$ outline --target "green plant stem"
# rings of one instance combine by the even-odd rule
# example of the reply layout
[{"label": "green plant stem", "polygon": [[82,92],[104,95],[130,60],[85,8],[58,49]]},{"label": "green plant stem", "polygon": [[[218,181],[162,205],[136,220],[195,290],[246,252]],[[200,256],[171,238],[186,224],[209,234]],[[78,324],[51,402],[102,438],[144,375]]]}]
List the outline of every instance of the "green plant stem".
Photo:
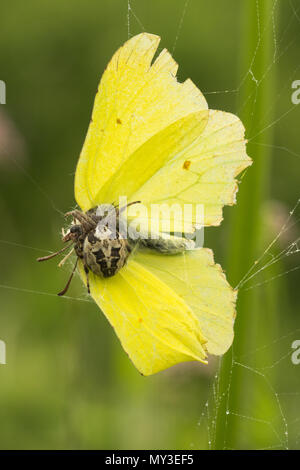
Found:
[{"label": "green plant stem", "polygon": [[[232,217],[227,269],[231,284],[236,287],[256,258],[261,235],[261,206],[268,193],[269,187],[270,163],[269,147],[257,145],[251,142],[251,136],[256,136],[264,127],[266,119],[266,112],[272,108],[274,71],[272,70],[261,83],[259,82],[272,64],[274,49],[274,43],[272,21],[273,0],[264,0],[257,3],[253,0],[244,0],[242,8],[241,55],[242,74],[251,66],[248,76],[238,95],[239,115],[246,127],[246,135],[250,140],[247,146],[247,152],[253,159],[253,163],[242,182],[237,198],[238,202]],[[237,309],[237,317],[235,325],[235,338],[233,348],[222,359],[220,370],[217,403],[217,408],[215,440],[213,444],[216,449],[227,447],[238,448],[240,441],[239,430],[237,420],[233,420],[228,424],[228,410],[237,412],[242,409],[242,402],[249,398],[249,393],[242,378],[241,367],[232,367],[233,355],[236,361],[249,351],[250,346],[254,339],[257,332],[256,321],[260,312],[262,316],[264,307],[258,304],[257,291],[254,289],[239,293]],[[257,141],[268,145],[272,143],[272,129],[268,128],[257,137]],[[270,114],[267,119],[271,119]]]}]

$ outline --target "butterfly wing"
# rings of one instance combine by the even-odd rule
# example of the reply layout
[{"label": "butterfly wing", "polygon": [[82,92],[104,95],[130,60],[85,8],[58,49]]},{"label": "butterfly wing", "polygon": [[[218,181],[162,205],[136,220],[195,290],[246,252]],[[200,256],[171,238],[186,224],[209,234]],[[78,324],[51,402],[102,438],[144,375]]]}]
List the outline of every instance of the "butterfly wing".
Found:
[{"label": "butterfly wing", "polygon": [[[203,226],[218,225],[222,219],[222,206],[234,203],[237,186],[236,176],[252,162],[246,153],[243,125],[237,117],[231,114],[207,109],[207,104],[202,94],[190,80],[180,83],[176,79],[177,64],[165,48],[151,65],[160,37],[144,33],[130,39],[116,52],[104,73],[96,96],[92,118],[77,168],[75,179],[75,196],[79,205],[84,211],[101,203],[118,201],[120,196],[126,196],[129,203],[140,199],[148,210],[146,220],[141,217],[141,224],[147,224],[152,219],[151,204],[158,202],[182,206],[188,203],[192,205],[192,214],[183,215],[185,232],[193,230],[197,211],[194,206],[202,203],[204,212]],[[181,231],[183,225],[176,226],[176,216],[171,216],[171,230]]]},{"label": "butterfly wing", "polygon": [[[212,252],[206,248],[180,254],[163,256],[149,250],[137,251],[133,259],[116,275],[107,279],[101,279],[90,272],[90,287],[92,296],[108,319],[120,340],[123,347],[138,370],[144,375],[149,375],[181,362],[195,360],[206,362],[206,353],[221,355],[232,345],[235,313],[236,292],[230,287],[219,265],[214,264]],[[84,269],[80,267],[81,275],[85,280]]]},{"label": "butterfly wing", "polygon": [[[181,297],[156,275],[134,260],[130,260],[127,265],[121,271],[111,278],[103,279],[90,273],[89,279],[91,294],[94,299],[108,319],[120,340],[123,347],[138,370],[144,375],[149,375],[160,371],[180,362],[195,360],[206,362],[205,339],[202,334],[197,317]],[[84,270],[81,264],[80,273],[85,280]]]},{"label": "butterfly wing", "polygon": [[[161,39],[157,36],[145,32],[130,39],[114,54],[103,75],[96,95],[92,117],[84,145],[78,163],[75,178],[75,199],[84,212],[102,202],[114,202],[115,193],[106,193],[100,188],[108,187],[114,176],[122,166],[126,165],[129,157],[146,142],[158,133],[177,121],[191,114],[207,110],[207,104],[202,94],[190,80],[178,84],[176,79],[177,65],[165,48],[151,65],[152,60]],[[122,187],[123,195],[128,193],[125,183]],[[191,117],[188,127],[181,130],[189,132]],[[141,159],[135,162],[137,167],[141,163]],[[161,167],[157,162],[154,169]],[[165,153],[161,158],[166,159]],[[135,177],[133,173],[131,180]]]},{"label": "butterfly wing", "polygon": [[233,338],[233,329],[235,314],[235,306],[237,293],[228,283],[220,265],[214,263],[213,254],[211,250],[204,248],[194,250],[189,250],[180,254],[164,256],[150,250],[137,251],[135,261],[141,264],[150,272],[176,293],[191,309],[199,321],[200,330],[207,341],[206,346],[208,353],[218,355],[224,354],[232,344]]},{"label": "butterfly wing", "polygon": [[219,225],[222,220],[222,209],[224,205],[231,205],[235,203],[235,197],[238,187],[236,176],[253,162],[247,155],[244,134],[244,128],[240,120],[232,114],[219,111],[209,110],[208,115],[202,118],[205,123],[203,131],[199,133],[197,138],[171,159],[140,187],[129,199],[134,200],[141,200],[151,214],[151,204],[159,204],[166,203],[171,207],[181,207],[182,214],[186,205],[191,204],[191,212],[187,213],[186,232],[196,224],[197,210],[197,205],[203,205],[203,226]]}]

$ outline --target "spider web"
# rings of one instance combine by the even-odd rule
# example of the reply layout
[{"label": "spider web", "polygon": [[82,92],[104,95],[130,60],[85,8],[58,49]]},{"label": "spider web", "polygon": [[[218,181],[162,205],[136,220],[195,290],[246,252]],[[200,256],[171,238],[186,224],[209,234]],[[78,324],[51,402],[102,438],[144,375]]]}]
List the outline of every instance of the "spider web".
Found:
[{"label": "spider web", "polygon": [[[226,391],[225,399],[228,404],[226,414],[226,427],[228,428],[232,419],[238,419],[241,424],[241,429],[251,430],[252,424],[268,430],[269,443],[262,448],[266,449],[281,448],[298,448],[300,443],[300,435],[298,427],[300,416],[293,416],[293,411],[300,403],[299,382],[287,383],[286,389],[278,389],[273,373],[280,374],[284,373],[286,367],[294,367],[295,375],[300,372],[291,363],[291,342],[300,338],[300,329],[295,328],[264,344],[256,345],[244,357],[237,359],[235,355],[234,344],[231,350],[232,359],[230,375],[238,368],[243,372],[246,381],[252,381],[253,385],[268,396],[276,415],[271,419],[262,418],[263,414],[257,413],[251,407],[246,415],[242,410],[230,408],[231,382]],[[299,231],[300,211],[300,199],[295,202],[282,225],[278,228],[275,236],[266,246],[236,286],[240,290],[264,289],[268,285],[279,279],[289,279],[300,267],[299,263],[300,241]],[[249,67],[236,86],[223,90],[204,90],[204,95],[218,95],[239,94],[248,80],[253,82],[253,89],[238,111],[240,111],[250,103],[253,117],[260,87],[272,72],[274,65],[278,65],[295,44],[297,38],[289,39],[289,31],[296,21],[300,24],[300,3],[289,0],[290,16],[279,33],[276,23],[276,11],[279,2],[275,0],[270,15],[270,20],[273,30],[273,56],[272,61],[262,77],[256,77],[253,68],[257,54],[264,40],[265,31],[261,30],[259,11],[257,7],[257,43]],[[300,158],[298,149],[290,148],[285,141],[275,145],[268,145],[258,140],[266,131],[279,125],[292,113],[296,113],[296,106],[288,102],[287,108],[282,114],[270,119],[273,110],[290,88],[292,81],[299,76],[300,65],[298,65],[287,75],[285,83],[281,85],[271,108],[266,109],[263,122],[259,122],[259,131],[249,135],[249,140],[253,145],[270,147],[288,158]],[[199,428],[207,427],[206,443],[192,443],[191,447],[204,447],[213,448],[216,435],[216,426],[220,403],[220,373],[217,367],[198,424]],[[179,17],[171,53],[175,53],[184,31],[184,23],[193,0],[184,0],[179,3]],[[132,34],[132,21],[142,31],[147,30],[146,19],[140,20],[132,1],[127,0],[127,34],[129,38]],[[19,163],[15,161],[16,166],[58,213],[63,214],[49,195],[40,185]],[[57,297],[54,293],[4,284],[0,288],[30,294]],[[17,249],[27,249],[47,254],[52,252],[48,250],[22,244],[9,240],[1,239],[0,244],[5,247],[11,246]],[[65,301],[92,302],[85,294],[79,297],[64,296]],[[256,364],[257,353],[266,352],[266,364]],[[265,276],[275,265],[280,270],[274,275]],[[69,260],[64,268],[68,273],[71,262]],[[225,440],[224,449],[231,448]],[[285,237],[291,234],[297,234],[291,239]],[[278,356],[273,357],[274,346]]]}]

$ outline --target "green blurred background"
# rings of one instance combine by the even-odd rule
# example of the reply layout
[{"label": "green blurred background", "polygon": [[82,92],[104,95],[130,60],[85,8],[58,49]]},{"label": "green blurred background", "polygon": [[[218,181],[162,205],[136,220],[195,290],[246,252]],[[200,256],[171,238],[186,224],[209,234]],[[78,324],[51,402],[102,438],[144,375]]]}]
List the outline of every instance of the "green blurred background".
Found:
[{"label": "green blurred background", "polygon": [[[245,3],[253,11],[254,0],[198,0],[130,1],[131,11],[126,0],[43,0],[16,1],[1,3],[0,60],[0,79],[7,83],[7,104],[0,106],[0,173],[1,207],[0,337],[7,345],[7,364],[0,367],[0,448],[105,449],[202,449],[211,447],[212,436],[223,430],[225,434],[220,448],[300,448],[300,367],[291,362],[291,343],[300,337],[299,310],[299,270],[284,274],[299,265],[299,254],[286,256],[246,284],[244,288],[262,284],[242,293],[243,303],[238,313],[245,313],[243,330],[248,338],[239,345],[230,373],[241,369],[225,419],[218,422],[218,361],[213,358],[208,366],[192,363],[180,365],[152,377],[141,377],[129,361],[105,318],[88,298],[79,278],[74,280],[67,299],[55,295],[65,284],[71,264],[59,269],[55,261],[40,266],[34,259],[60,247],[60,229],[65,223],[62,214],[74,207],[73,184],[75,166],[86,132],[99,79],[111,55],[129,36],[145,30],[162,36],[162,46],[171,50],[180,65],[179,80],[190,77],[205,94],[210,107],[236,113],[244,119],[250,143],[249,154],[268,163],[258,176],[252,168],[246,173],[240,192],[241,206],[226,208],[223,226],[205,230],[205,245],[214,249],[216,259],[224,268],[234,286],[276,235],[299,197],[299,108],[291,103],[292,82],[300,78],[299,53],[300,25],[300,2],[260,0],[253,16],[247,14]],[[291,220],[292,228],[287,230],[272,249],[273,255],[287,248],[299,235],[297,209]],[[255,199],[256,222],[251,234],[240,221],[248,217],[245,205]],[[249,260],[240,256],[241,249],[247,254],[249,245]],[[253,197],[258,185],[263,189],[257,198]],[[267,256],[262,262],[263,267],[271,258]]]}]

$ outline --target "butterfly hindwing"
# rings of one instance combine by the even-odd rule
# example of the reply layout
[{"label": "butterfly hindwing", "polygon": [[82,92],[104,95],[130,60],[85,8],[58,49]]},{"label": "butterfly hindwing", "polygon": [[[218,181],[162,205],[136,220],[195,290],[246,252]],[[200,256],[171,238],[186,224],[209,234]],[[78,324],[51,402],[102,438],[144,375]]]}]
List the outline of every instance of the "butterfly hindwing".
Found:
[{"label": "butterfly hindwing", "polygon": [[164,256],[149,250],[137,252],[135,259],[181,297],[192,310],[199,321],[199,327],[207,342],[206,346],[208,353],[219,355],[224,354],[233,342],[233,328],[235,316],[235,305],[237,293],[228,283],[220,265],[214,263],[213,254],[211,250],[204,248],[189,250],[180,254]]},{"label": "butterfly hindwing", "polygon": [[[111,278],[103,279],[91,273],[89,277],[91,295],[110,322],[120,340],[123,347],[138,370],[144,375],[149,375],[181,362],[193,360],[206,361],[205,339],[202,335],[197,317],[181,297],[157,276],[134,260],[130,260],[127,265],[121,271]],[[80,264],[80,272],[83,279],[85,279],[84,268]]]}]

